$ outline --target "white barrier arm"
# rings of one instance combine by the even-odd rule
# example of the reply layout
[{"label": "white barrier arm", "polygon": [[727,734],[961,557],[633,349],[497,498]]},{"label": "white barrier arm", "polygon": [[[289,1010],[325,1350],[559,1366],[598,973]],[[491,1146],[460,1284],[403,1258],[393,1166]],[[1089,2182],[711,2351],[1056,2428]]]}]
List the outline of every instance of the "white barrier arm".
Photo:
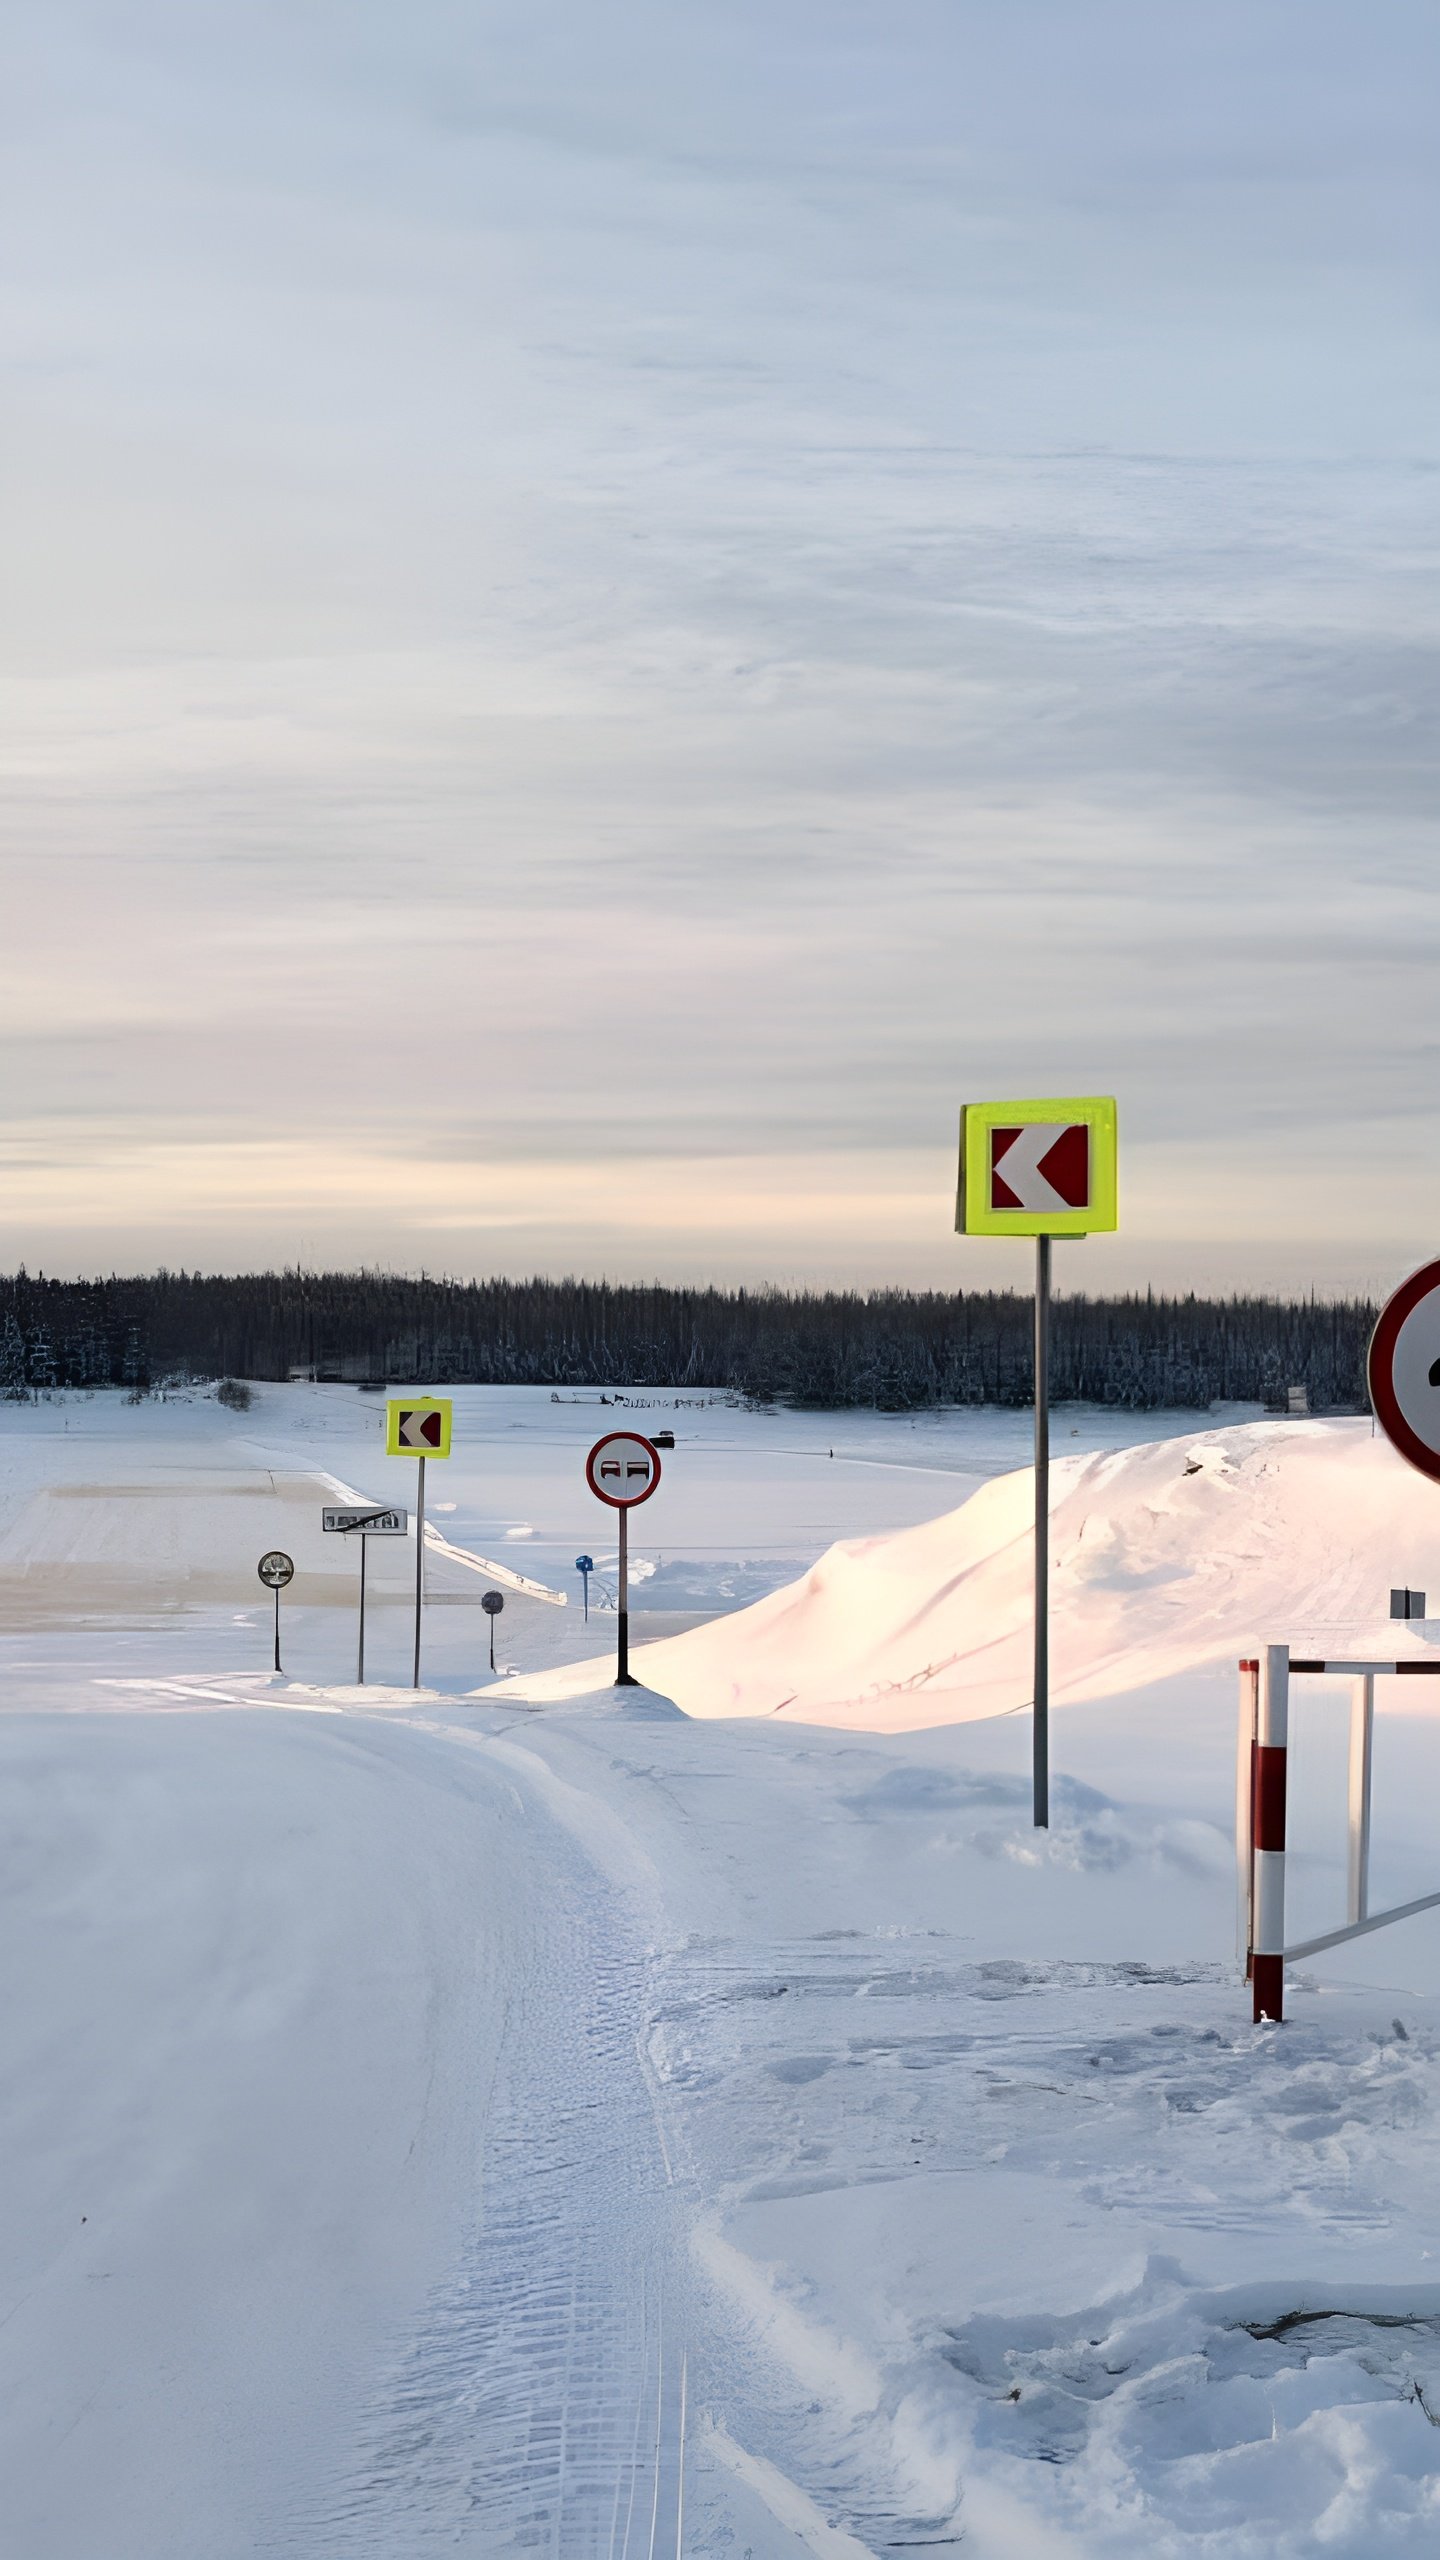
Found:
[{"label": "white barrier arm", "polygon": [[1284,1949],[1283,1961],[1287,1962],[1300,1960],[1440,1905],[1440,1893],[1434,1893],[1355,1922],[1326,1934]]}]

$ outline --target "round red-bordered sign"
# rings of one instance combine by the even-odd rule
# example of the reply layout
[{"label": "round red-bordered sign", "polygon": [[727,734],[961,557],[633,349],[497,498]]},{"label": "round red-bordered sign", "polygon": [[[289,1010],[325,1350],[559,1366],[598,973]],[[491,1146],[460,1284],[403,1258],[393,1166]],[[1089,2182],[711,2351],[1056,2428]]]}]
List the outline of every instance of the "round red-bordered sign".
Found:
[{"label": "round red-bordered sign", "polygon": [[1392,1295],[1378,1318],[1367,1353],[1367,1385],[1375,1416],[1386,1436],[1407,1461],[1433,1480],[1440,1481],[1440,1260],[1434,1260],[1412,1273]]},{"label": "round red-bordered sign", "polygon": [[628,1510],[651,1497],[661,1478],[661,1464],[658,1452],[649,1440],[634,1432],[616,1432],[605,1435],[591,1450],[586,1462],[586,1479],[592,1493],[612,1507]]}]

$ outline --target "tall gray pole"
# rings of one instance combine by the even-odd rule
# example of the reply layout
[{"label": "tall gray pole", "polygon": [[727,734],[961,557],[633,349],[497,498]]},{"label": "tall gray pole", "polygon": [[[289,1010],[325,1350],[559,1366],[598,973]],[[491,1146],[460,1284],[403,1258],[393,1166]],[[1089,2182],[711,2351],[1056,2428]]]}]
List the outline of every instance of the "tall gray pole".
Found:
[{"label": "tall gray pole", "polygon": [[1043,1235],[1036,1238],[1035,1331],[1034,1365],[1035,1437],[1033,1761],[1034,1826],[1048,1827],[1049,1756],[1048,1751],[1049,1672],[1048,1667],[1049,1437],[1049,1328],[1051,1268],[1051,1237]]},{"label": "tall gray pole", "polygon": [[628,1658],[628,1510],[622,1507],[619,1514],[618,1592],[619,1610],[618,1652],[616,1685],[637,1685],[630,1672]]},{"label": "tall gray pole", "polygon": [[423,1565],[425,1512],[424,1505],[426,1460],[423,1454],[418,1459],[418,1475],[416,1529],[417,1547],[413,1671],[412,1686],[417,1690],[420,1685],[421,1631],[423,1599]]}]

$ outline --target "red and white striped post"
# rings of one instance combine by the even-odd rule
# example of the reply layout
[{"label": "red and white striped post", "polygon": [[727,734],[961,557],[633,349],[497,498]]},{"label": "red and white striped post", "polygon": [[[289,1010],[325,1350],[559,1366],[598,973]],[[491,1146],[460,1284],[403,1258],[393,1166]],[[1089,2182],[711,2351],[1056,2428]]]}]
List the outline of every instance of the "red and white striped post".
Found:
[{"label": "red and white striped post", "polygon": [[[1439,1906],[1440,1891],[1378,1913],[1370,1912],[1368,1874],[1375,1679],[1379,1676],[1440,1677],[1440,1659],[1370,1660],[1293,1658],[1286,1645],[1271,1645],[1259,1659],[1241,1660],[1236,1809],[1237,1880],[1241,1938],[1253,1987],[1255,2021],[1283,2019],[1283,1967]],[[1289,1688],[1292,1677],[1348,1678],[1352,1691],[1349,1766],[1349,1855],[1346,1923],[1286,1947],[1285,1936],[1286,1778]]]},{"label": "red and white striped post", "polygon": [[1289,1647],[1283,1644],[1267,1646],[1261,1658],[1252,1809],[1254,1875],[1251,1970],[1254,2020],[1283,2020],[1283,1975],[1285,1940],[1286,1777],[1288,1733]]}]

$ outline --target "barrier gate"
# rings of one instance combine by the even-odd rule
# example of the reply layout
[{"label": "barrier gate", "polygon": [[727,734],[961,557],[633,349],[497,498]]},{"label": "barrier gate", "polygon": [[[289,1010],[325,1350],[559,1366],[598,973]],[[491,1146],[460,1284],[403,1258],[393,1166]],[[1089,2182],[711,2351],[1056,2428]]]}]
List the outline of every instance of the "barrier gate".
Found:
[{"label": "barrier gate", "polygon": [[[1237,1875],[1240,1937],[1252,1986],[1254,2021],[1283,2019],[1283,1967],[1440,1904],[1440,1891],[1372,1915],[1368,1906],[1371,1780],[1375,1678],[1440,1676],[1440,1660],[1371,1661],[1291,1658],[1287,1644],[1269,1645],[1261,1657],[1241,1660],[1236,1799]],[[1348,1795],[1349,1828],[1347,1918],[1344,1926],[1292,1945],[1285,1943],[1286,1781],[1290,1680],[1307,1674],[1352,1681]]]}]

